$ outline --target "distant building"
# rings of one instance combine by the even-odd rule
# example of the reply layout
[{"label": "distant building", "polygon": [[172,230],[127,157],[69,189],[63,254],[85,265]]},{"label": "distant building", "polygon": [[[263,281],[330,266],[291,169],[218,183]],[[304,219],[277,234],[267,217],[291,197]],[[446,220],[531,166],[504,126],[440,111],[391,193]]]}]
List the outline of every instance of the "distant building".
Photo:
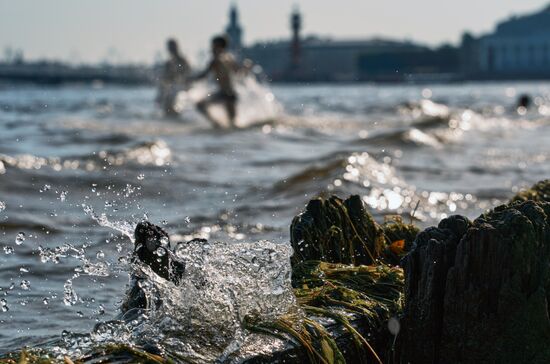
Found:
[{"label": "distant building", "polygon": [[458,67],[458,52],[453,48],[449,48],[449,56],[445,59],[444,52],[414,43],[380,39],[360,40],[334,40],[309,37],[300,42],[300,52],[299,67],[297,67],[294,58],[289,50],[294,48],[291,41],[282,41],[258,43],[244,50],[244,55],[262,66],[264,70],[273,80],[290,81],[296,80],[301,81],[347,82],[354,81],[403,81],[412,74],[436,74],[456,72]]},{"label": "distant building", "polygon": [[335,40],[310,36],[305,38],[301,36],[302,20],[301,14],[296,10],[290,15],[291,37],[287,40],[260,42],[243,49],[243,55],[263,67],[265,73],[274,81],[340,82],[363,81],[399,81],[408,80],[412,74],[446,74],[457,73],[459,66],[458,50],[449,46],[434,50],[425,46],[406,41],[398,41],[383,39],[367,39]]},{"label": "distant building", "polygon": [[290,16],[290,33],[288,39],[260,42],[244,48],[241,42],[241,28],[238,23],[237,10],[232,6],[230,13],[230,24],[226,31],[235,39],[241,55],[251,59],[262,67],[269,78],[275,81],[330,82],[373,81],[397,82],[402,81],[442,81],[472,79],[533,79],[550,78],[550,5],[537,13],[512,18],[498,24],[494,32],[477,38],[467,33],[463,35],[460,47],[445,45],[435,48],[412,42],[376,38],[372,39],[338,40],[313,36],[302,36],[303,25],[302,16],[296,9]]},{"label": "distant building", "polygon": [[470,76],[476,76],[482,78],[522,78],[550,78],[550,5],[539,12],[522,16],[516,16],[497,24],[494,32],[476,39],[468,38],[463,38],[462,51],[465,59],[476,60],[469,64],[466,70]]},{"label": "distant building", "polygon": [[226,29],[226,34],[228,38],[229,42],[229,48],[236,56],[240,56],[242,49],[242,28],[239,23],[238,15],[238,11],[235,5],[232,5],[230,9],[229,16],[229,23]]}]

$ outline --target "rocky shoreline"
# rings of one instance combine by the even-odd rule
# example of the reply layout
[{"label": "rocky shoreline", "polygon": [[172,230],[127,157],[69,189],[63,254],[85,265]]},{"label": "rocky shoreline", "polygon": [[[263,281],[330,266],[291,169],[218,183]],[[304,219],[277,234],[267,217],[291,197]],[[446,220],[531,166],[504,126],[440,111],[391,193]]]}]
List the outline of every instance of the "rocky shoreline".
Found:
[{"label": "rocky shoreline", "polygon": [[[286,342],[284,349],[268,354],[226,359],[231,362],[261,363],[294,362],[341,363],[550,363],[550,321],[549,317],[550,283],[550,180],[544,180],[517,195],[508,203],[483,214],[473,221],[458,215],[443,219],[438,226],[420,231],[397,216],[379,224],[369,214],[358,195],[344,200],[334,197],[311,200],[305,211],[294,219],[291,226],[291,243],[295,253],[291,261],[293,291],[306,317],[286,316],[267,322],[245,317],[242,324],[249,330],[280,338]],[[176,282],[183,267],[168,260],[169,254],[153,259],[153,252],[166,246],[160,241],[168,235],[161,228],[142,222],[136,229],[136,250],[133,257],[150,266],[160,277]],[[79,358],[64,358],[65,363],[120,362],[179,362],[161,351],[117,345],[98,348]],[[23,350],[0,358],[0,363],[55,363],[44,350]],[[135,283],[122,310],[146,309],[148,304]]]}]

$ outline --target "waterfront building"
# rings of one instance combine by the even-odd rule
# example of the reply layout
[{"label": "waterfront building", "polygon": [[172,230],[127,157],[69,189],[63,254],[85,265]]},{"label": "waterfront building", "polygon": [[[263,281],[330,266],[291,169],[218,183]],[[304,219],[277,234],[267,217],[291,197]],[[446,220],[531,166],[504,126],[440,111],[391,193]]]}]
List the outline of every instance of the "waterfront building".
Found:
[{"label": "waterfront building", "polygon": [[[514,16],[507,20],[499,23],[493,33],[482,36],[477,39],[474,48],[469,38],[469,50],[464,52],[470,56],[466,58],[477,60],[476,68],[469,70],[483,78],[550,78],[550,6],[547,7],[538,12],[521,16]],[[463,49],[465,45],[463,40]]]}]

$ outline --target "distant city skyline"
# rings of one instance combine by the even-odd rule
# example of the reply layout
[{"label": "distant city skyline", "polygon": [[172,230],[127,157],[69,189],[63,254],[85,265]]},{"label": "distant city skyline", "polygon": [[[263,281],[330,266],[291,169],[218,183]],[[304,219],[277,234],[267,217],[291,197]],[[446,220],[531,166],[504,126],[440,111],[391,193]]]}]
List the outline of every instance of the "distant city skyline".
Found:
[{"label": "distant city skyline", "polygon": [[325,36],[337,39],[381,37],[412,40],[430,45],[445,43],[457,44],[463,31],[479,34],[491,31],[497,23],[510,17],[540,10],[549,4],[549,0],[486,0],[482,1],[468,0],[449,3],[436,0],[399,1],[389,0],[380,3],[352,0],[331,1],[327,0],[282,0],[269,2],[253,0],[226,1],[216,0],[189,1],[165,0],[87,0],[83,1],[65,0],[0,0],[0,58],[4,57],[3,50],[7,47],[23,50],[25,59],[56,59],[78,63],[87,62],[93,63],[102,61],[151,63],[158,54],[164,57],[164,41],[171,36],[178,40],[184,53],[195,63],[199,60],[199,52],[207,49],[212,34],[221,33],[227,24],[229,7],[234,2],[238,8],[245,46],[260,40],[289,38],[289,15],[297,5],[304,17],[303,34]]}]

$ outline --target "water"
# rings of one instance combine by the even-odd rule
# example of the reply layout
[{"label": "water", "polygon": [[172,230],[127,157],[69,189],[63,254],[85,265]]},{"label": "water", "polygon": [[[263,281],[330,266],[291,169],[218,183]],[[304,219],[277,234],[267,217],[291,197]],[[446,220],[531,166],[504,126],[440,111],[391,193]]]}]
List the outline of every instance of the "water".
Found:
[{"label": "water", "polygon": [[[181,120],[162,119],[154,105],[154,88],[68,86],[64,87],[0,86],[0,354],[23,345],[41,344],[62,337],[66,345],[58,350],[73,350],[115,336],[128,341],[135,340],[136,332],[143,336],[162,335],[171,347],[183,347],[181,355],[208,360],[247,345],[238,321],[246,314],[268,315],[293,310],[288,279],[288,230],[290,222],[308,200],[320,194],[361,194],[378,220],[389,214],[408,214],[416,208],[415,223],[426,227],[447,215],[459,213],[472,217],[510,198],[518,189],[550,176],[550,83],[457,84],[453,85],[391,86],[355,85],[273,86],[270,92],[257,84],[242,100],[240,130],[212,130],[183,97]],[[199,237],[211,240],[209,247],[193,246],[175,253],[208,269],[189,270],[184,289],[151,278],[148,290],[163,297],[166,305],[148,319],[131,327],[112,327],[107,323],[118,315],[131,271],[144,271],[129,264],[134,224],[145,218],[170,231],[172,243]],[[516,98],[524,92],[533,96],[534,106],[527,111],[515,109]],[[205,334],[181,343],[177,333],[194,331]],[[73,333],[90,333],[97,323],[105,323],[90,335],[77,340]],[[268,303],[280,299],[280,312]],[[204,89],[196,89],[189,99],[197,98]],[[197,281],[209,282],[210,286],[196,288]],[[203,340],[211,334],[220,340]],[[257,270],[236,269],[253,265]],[[254,243],[265,238],[271,243]]]}]

